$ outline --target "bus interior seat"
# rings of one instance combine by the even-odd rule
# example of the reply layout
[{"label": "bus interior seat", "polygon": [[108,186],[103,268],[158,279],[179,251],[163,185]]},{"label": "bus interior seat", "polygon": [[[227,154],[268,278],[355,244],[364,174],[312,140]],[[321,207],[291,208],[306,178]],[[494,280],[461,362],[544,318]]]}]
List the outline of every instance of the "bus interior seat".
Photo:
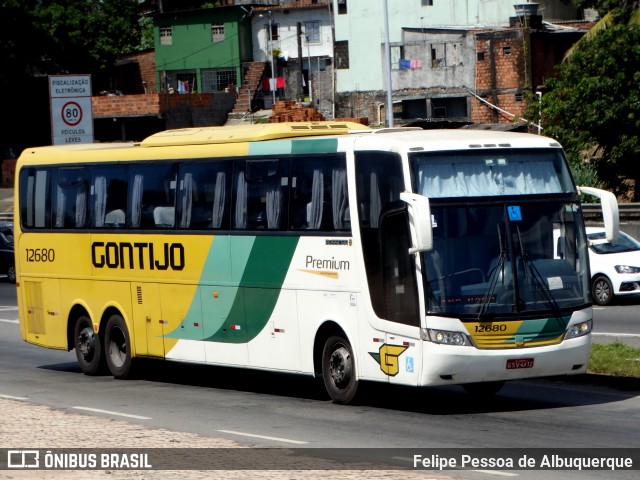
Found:
[{"label": "bus interior seat", "polygon": [[155,207],[153,214],[154,218],[155,226],[159,228],[169,228],[174,226],[175,218],[175,207]]},{"label": "bus interior seat", "polygon": [[121,209],[117,209],[109,212],[105,215],[104,226],[123,226],[125,222],[125,212]]}]

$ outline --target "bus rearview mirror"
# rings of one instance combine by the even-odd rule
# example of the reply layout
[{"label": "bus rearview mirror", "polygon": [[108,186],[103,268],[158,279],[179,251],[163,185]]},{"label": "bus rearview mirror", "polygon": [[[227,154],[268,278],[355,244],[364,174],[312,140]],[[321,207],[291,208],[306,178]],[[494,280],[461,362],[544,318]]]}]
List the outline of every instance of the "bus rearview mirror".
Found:
[{"label": "bus rearview mirror", "polygon": [[409,253],[415,253],[432,250],[433,246],[433,236],[431,220],[430,202],[428,198],[424,196],[403,191],[400,195],[400,199],[409,205],[408,211],[410,227],[412,231],[412,236],[414,243],[409,249]]},{"label": "bus rearview mirror", "polygon": [[607,242],[614,242],[618,239],[619,229],[619,213],[617,200],[611,192],[592,187],[578,187],[578,191],[583,194],[591,195],[600,198],[602,212]]}]

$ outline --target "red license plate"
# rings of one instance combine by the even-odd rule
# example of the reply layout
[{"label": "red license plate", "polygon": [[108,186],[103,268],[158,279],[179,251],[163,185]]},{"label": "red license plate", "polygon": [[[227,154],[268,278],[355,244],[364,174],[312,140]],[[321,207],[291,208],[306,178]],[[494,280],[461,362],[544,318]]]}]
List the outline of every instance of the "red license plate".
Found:
[{"label": "red license plate", "polygon": [[519,359],[508,359],[506,363],[506,369],[513,369],[532,368],[534,364],[534,358],[523,358]]}]

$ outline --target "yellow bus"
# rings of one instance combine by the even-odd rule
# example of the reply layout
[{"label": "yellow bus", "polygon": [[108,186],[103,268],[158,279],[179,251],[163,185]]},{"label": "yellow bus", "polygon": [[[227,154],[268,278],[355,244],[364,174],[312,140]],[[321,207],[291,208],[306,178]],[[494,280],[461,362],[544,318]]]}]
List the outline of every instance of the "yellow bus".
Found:
[{"label": "yellow bus", "polygon": [[[107,371],[118,378],[127,378],[141,357],[305,374],[322,378],[333,402],[351,403],[362,380],[417,386],[461,384],[471,393],[496,393],[506,380],[585,372],[588,362],[592,321],[586,241],[579,196],[560,145],[551,139],[528,134],[467,130],[371,129],[345,121],[180,129],[158,133],[140,142],[26,148],[17,164],[15,188],[15,242],[20,330],[26,342],[53,349],[75,350],[82,372],[92,376]],[[602,197],[609,238],[617,234],[617,205],[611,194],[594,189],[582,191]]]}]

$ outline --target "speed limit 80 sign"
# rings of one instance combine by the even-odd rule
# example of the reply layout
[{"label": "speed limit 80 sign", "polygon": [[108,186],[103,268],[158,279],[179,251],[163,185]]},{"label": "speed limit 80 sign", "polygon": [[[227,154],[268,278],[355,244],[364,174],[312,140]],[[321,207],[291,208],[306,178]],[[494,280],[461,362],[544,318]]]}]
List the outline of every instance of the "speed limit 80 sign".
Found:
[{"label": "speed limit 80 sign", "polygon": [[49,77],[49,84],[51,108],[52,141],[53,145],[84,143],[93,143],[93,123],[91,97],[91,75],[54,75]]}]

